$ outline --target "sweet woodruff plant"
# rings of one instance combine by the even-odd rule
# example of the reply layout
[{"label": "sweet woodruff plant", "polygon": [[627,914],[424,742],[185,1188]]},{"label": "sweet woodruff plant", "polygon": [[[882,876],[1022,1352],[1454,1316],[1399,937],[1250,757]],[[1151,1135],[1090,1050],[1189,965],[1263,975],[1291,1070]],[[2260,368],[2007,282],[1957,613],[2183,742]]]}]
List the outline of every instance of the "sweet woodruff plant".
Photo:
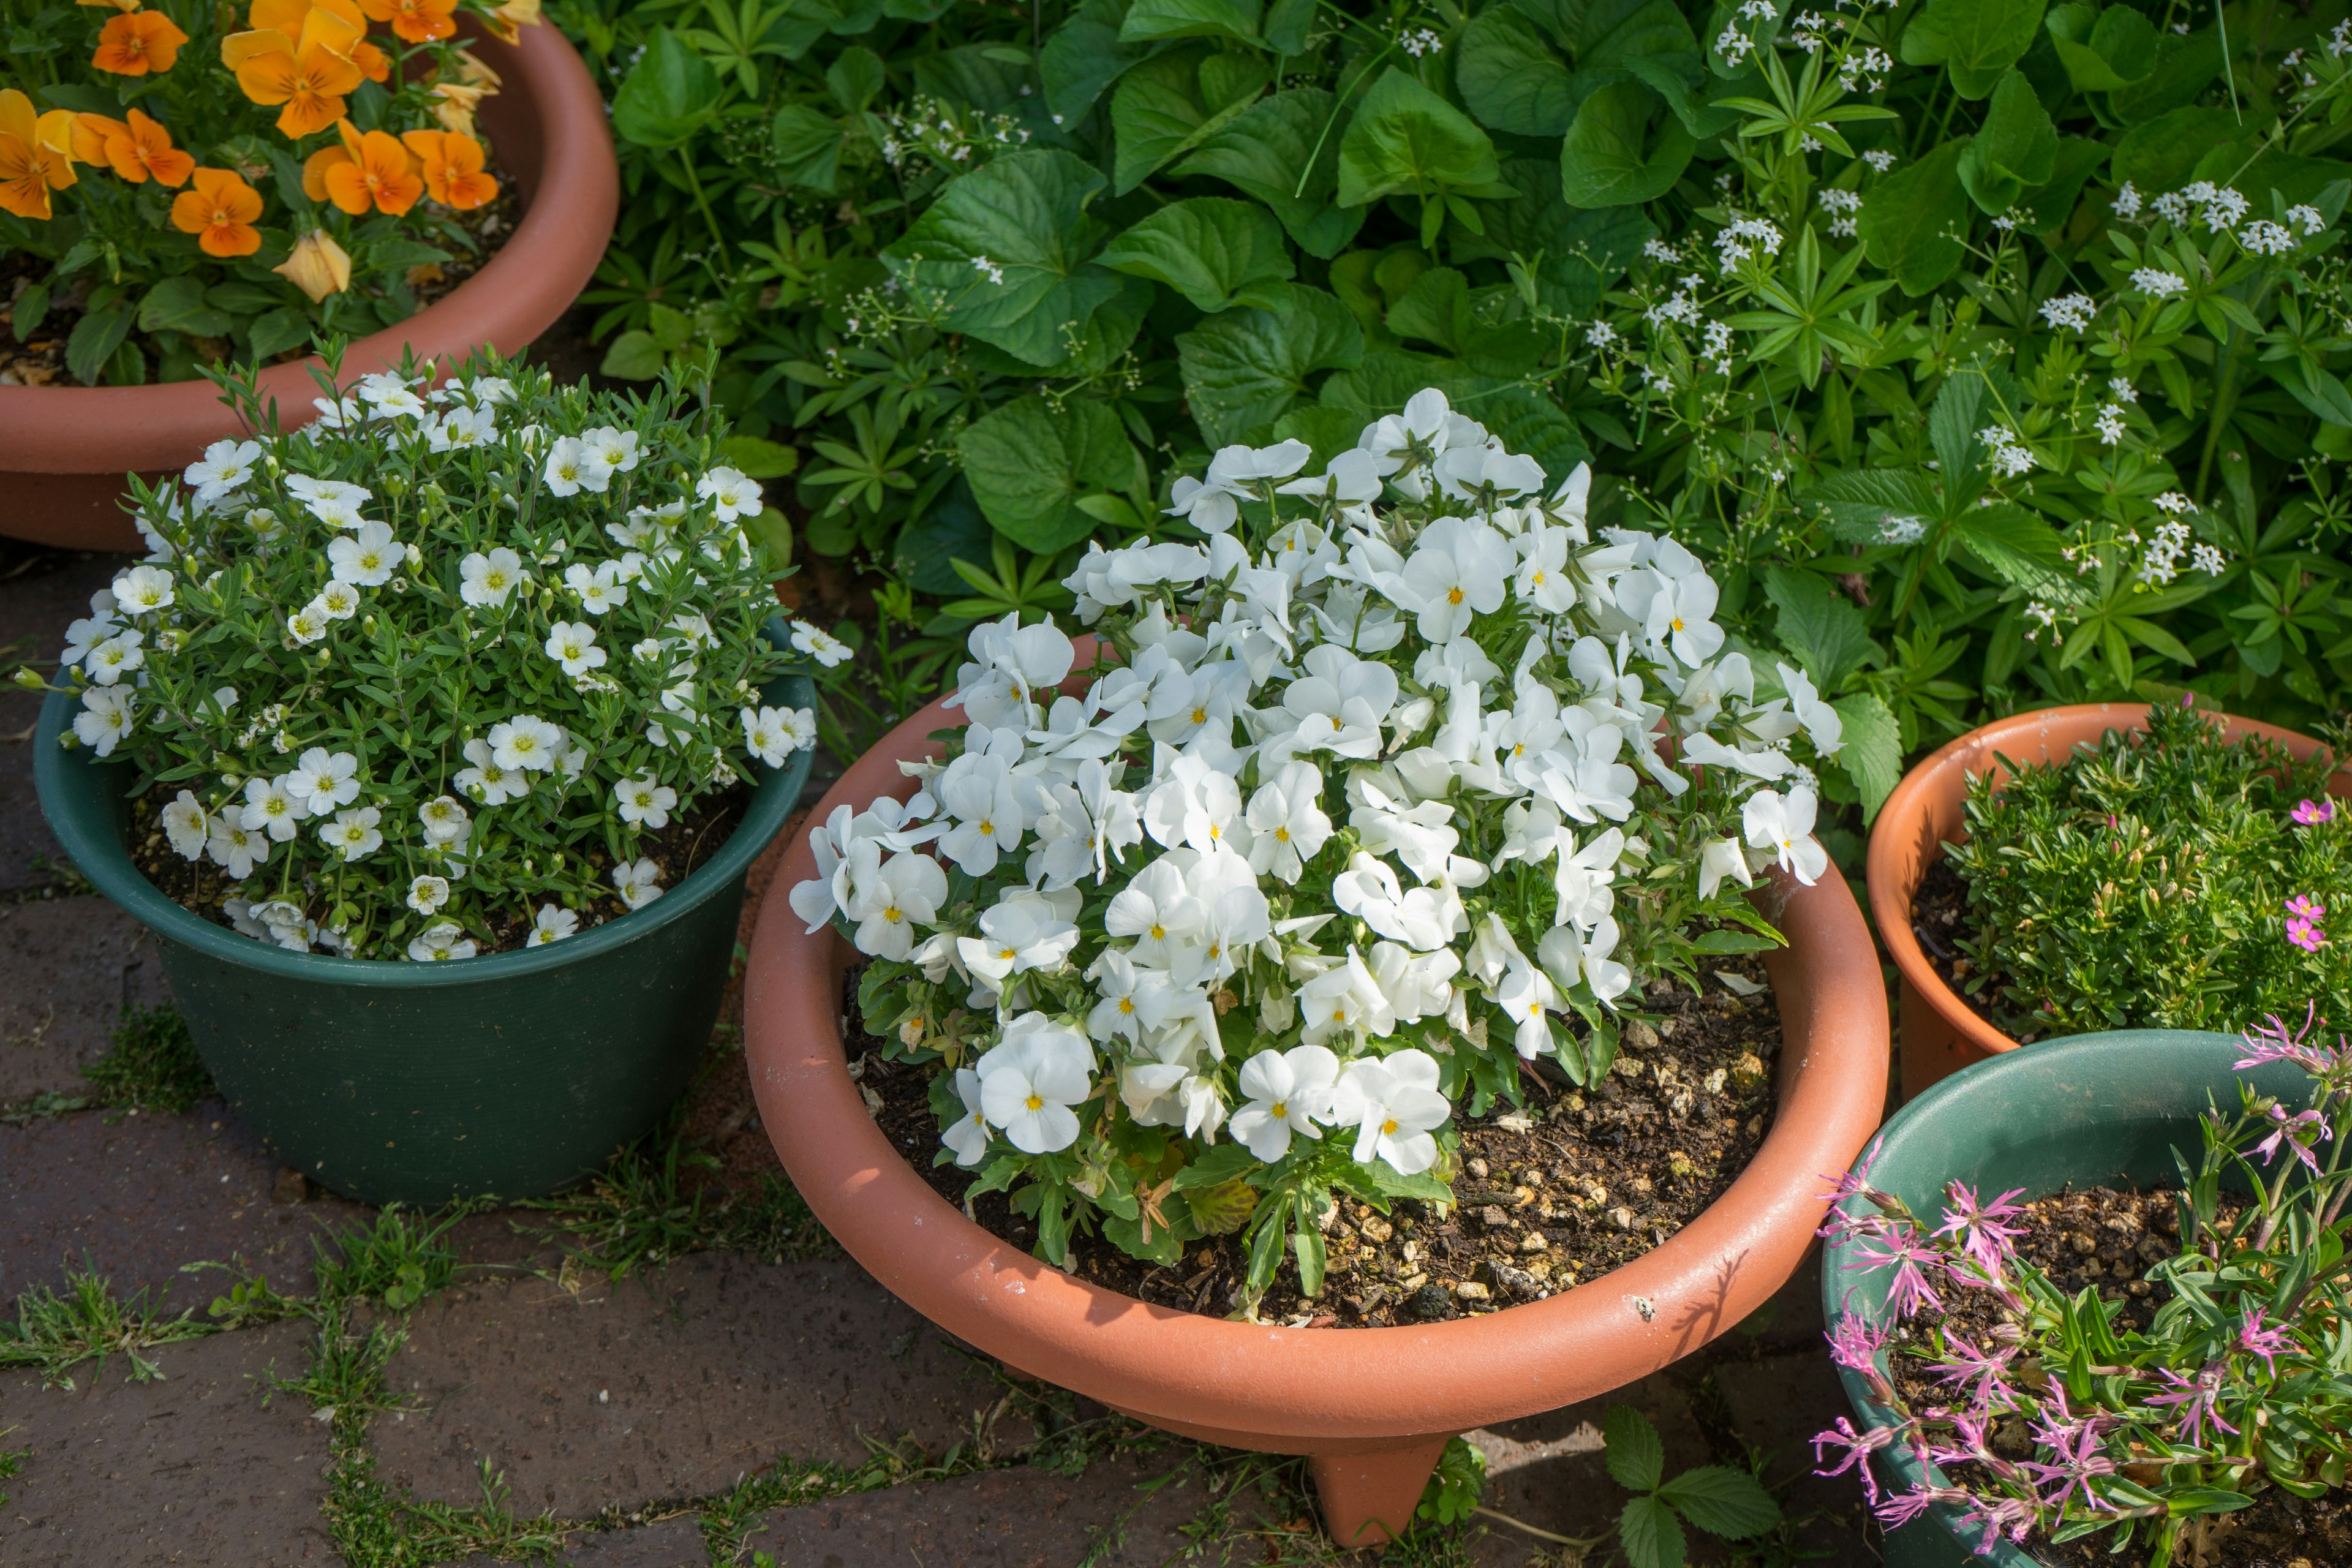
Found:
[{"label": "sweet woodruff plant", "polygon": [[[457,40],[458,0],[253,0],[248,9],[201,0],[87,0],[13,17],[0,46],[0,248],[52,262],[13,302],[13,333],[26,343],[69,304],[80,308],[68,337],[68,369],[86,384],[185,379],[231,348],[261,360],[308,342],[316,328],[360,334],[405,319],[417,308],[412,279],[479,247],[454,216],[485,206],[499,191],[473,116],[499,78]],[[538,18],[539,0],[463,7],[508,42]],[[134,327],[159,355],[150,365]]]},{"label": "sweet woodruff plant", "polygon": [[1427,390],[1315,474],[1304,442],[1227,447],[1172,499],[1204,541],[1091,548],[1067,580],[1100,658],[1081,690],[1064,690],[1077,652],[1058,626],[1006,620],[975,629],[957,684],[968,725],[940,762],[900,764],[920,784],[911,799],[840,809],[811,833],[821,874],[791,895],[813,931],[833,921],[868,956],[862,1005],[888,1050],[930,1066],[947,1152],[1038,1222],[1041,1252],[1058,1262],[1080,1231],[1164,1262],[1192,1237],[1252,1227],[1252,1286],[1264,1290],[1294,1236],[1303,1287],[1320,1289],[1320,1217],[1339,1188],[1371,1201],[1447,1197],[1455,1112],[1517,1100],[1523,1062],[1548,1058],[1582,1084],[1609,1068],[1619,1011],[1643,983],[1779,940],[1740,889],[1774,864],[1808,884],[1826,870],[1807,757],[1836,752],[1840,721],[1794,668],[1759,672],[1714,622],[1717,584],[1673,540],[1622,529],[1590,537],[1583,467],[1557,482]]},{"label": "sweet woodruff plant", "polygon": [[[424,961],[470,957],[526,929],[531,944],[558,940],[655,900],[677,873],[646,851],[646,840],[761,763],[773,766],[815,742],[813,712],[765,705],[759,691],[790,656],[761,638],[778,569],[740,525],[761,511],[760,487],[713,459],[717,435],[673,380],[640,400],[553,385],[545,372],[483,355],[438,385],[422,371],[370,374],[320,400],[318,422],[295,433],[216,443],[174,483],[136,488],[149,558],[122,571],[68,629],[60,682],[78,708],[61,743],[106,758],[126,753],[156,802],[168,858],[204,863],[231,884],[222,912],[241,931],[298,952]],[[266,428],[250,376],[231,385],[242,415]],[[801,627],[803,649],[832,657],[830,638]]]}]

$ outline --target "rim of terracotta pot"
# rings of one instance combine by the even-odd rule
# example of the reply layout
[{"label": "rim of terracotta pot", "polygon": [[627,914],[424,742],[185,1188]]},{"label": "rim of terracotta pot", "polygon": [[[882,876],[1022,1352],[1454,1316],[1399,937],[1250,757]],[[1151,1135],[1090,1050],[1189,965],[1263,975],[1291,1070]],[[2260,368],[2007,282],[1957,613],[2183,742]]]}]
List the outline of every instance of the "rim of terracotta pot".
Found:
[{"label": "rim of terracotta pot", "polygon": [[[1928,868],[1943,858],[1945,844],[1964,837],[1964,805],[1969,779],[1988,771],[2002,784],[2012,775],[2001,758],[2030,764],[2064,757],[2079,745],[2095,743],[2108,731],[2145,731],[2148,703],[2079,703],[2022,712],[1978,728],[1943,746],[1907,773],[1884,805],[1871,836],[1867,852],[1867,889],[1874,924],[1901,976],[1965,1045],[1982,1056],[2019,1049],[2020,1042],[1979,1016],[1947,984],[1923,951],[1912,929],[1912,901]],[[2254,736],[2279,742],[2301,759],[2325,748],[2322,742],[2295,731],[2225,713],[2211,715],[2231,740]],[[2334,773],[2328,785],[2331,795],[2352,799],[2352,770]]]},{"label": "rim of terracotta pot", "polygon": [[[931,1189],[870,1118],[845,1062],[839,981],[854,952],[829,927],[810,934],[787,904],[791,888],[815,874],[806,837],[790,846],[761,909],[746,972],[746,1054],[762,1121],[797,1188],[835,1237],[888,1289],[942,1327],[1012,1365],[1173,1430],[1266,1448],[1328,1453],[1512,1419],[1616,1389],[1694,1351],[1761,1306],[1798,1267],[1827,1207],[1822,1173],[1843,1171],[1880,1122],[1890,1043],[1884,986],[1867,931],[1843,878],[1772,884],[1790,946],[1770,956],[1785,1026],[1778,1119],[1756,1157],[1723,1196],[1663,1246],[1633,1263],[1549,1298],[1481,1316],[1413,1326],[1314,1330],[1238,1322],[1153,1306],[1072,1277],[984,1230]],[[903,722],[839,779],[808,820],[914,787],[897,763],[938,751],[928,736],[956,721],[941,701]]]},{"label": "rim of terracotta pot", "polygon": [[[487,344],[518,353],[564,313],[600,263],[618,211],[618,172],[602,98],[580,57],[551,21],[522,28],[518,45],[478,33],[468,45],[505,79],[500,93],[484,101],[478,116],[509,171],[530,195],[527,211],[504,247],[449,294],[405,321],[349,344],[342,363],[346,378],[398,365],[404,347],[422,359],[448,360]],[[246,434],[246,427],[207,380],[129,386],[0,387],[0,473],[115,475],[177,468],[193,460],[210,441]],[[289,430],[314,418],[316,356],[261,372],[259,385]]]}]

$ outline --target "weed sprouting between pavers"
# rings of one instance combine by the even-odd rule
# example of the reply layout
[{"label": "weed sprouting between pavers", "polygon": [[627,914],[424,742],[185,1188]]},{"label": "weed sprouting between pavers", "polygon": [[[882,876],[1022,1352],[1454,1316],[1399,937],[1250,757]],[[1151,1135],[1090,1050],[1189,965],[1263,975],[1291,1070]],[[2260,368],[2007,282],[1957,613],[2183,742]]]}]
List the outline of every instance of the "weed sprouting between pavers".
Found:
[{"label": "weed sprouting between pavers", "polygon": [[49,1089],[0,1109],[0,1121],[23,1122],[96,1108],[139,1112],[184,1114],[217,1089],[197,1054],[185,1020],[173,1006],[125,1006],[104,1054],[80,1069],[89,1089],[81,1095]]},{"label": "weed sprouting between pavers", "polygon": [[144,1353],[158,1347],[205,1336],[215,1331],[184,1312],[167,1317],[147,1289],[119,1300],[105,1279],[87,1268],[68,1272],[65,1290],[37,1285],[18,1295],[14,1323],[0,1322],[0,1368],[24,1368],[40,1371],[45,1384],[72,1390],[76,1384],[69,1370],[83,1362],[120,1353],[129,1358],[131,1381],[146,1381],[158,1375],[157,1365]]}]

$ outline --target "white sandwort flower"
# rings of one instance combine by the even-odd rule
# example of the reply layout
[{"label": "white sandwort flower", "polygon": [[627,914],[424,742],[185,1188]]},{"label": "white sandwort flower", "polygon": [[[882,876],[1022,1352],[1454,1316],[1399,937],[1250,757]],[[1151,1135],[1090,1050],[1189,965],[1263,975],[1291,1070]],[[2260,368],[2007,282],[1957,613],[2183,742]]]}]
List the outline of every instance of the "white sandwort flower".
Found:
[{"label": "white sandwort flower", "polygon": [[478,951],[477,942],[465,935],[463,928],[454,921],[446,921],[431,925],[408,943],[408,957],[414,962],[443,962],[473,958]]},{"label": "white sandwort flower", "polygon": [[734,468],[722,466],[713,468],[697,481],[696,495],[711,502],[717,521],[727,522],[744,517],[758,516],[765,506],[760,484]]},{"label": "white sandwort flower", "polygon": [[479,607],[502,607],[527,575],[518,552],[502,545],[487,552],[470,552],[460,561],[460,596],[467,604]]},{"label": "white sandwort flower", "polygon": [[342,857],[346,863],[359,860],[382,847],[383,840],[380,829],[381,811],[373,805],[338,811],[331,822],[322,824],[319,831],[321,841]]},{"label": "white sandwort flower", "polygon": [[826,668],[835,667],[853,658],[853,651],[845,643],[807,622],[796,619],[791,623],[791,646],[795,649],[807,654]]},{"label": "white sandwort flower", "polygon": [[813,747],[815,733],[814,710],[763,707],[742,709],[739,716],[747,749],[771,767],[782,768],[793,752]]},{"label": "white sandwort flower", "polygon": [[446,902],[450,895],[450,884],[445,878],[426,873],[412,879],[404,901],[409,908],[423,916],[431,917]]},{"label": "white sandwort flower", "polygon": [[541,773],[554,767],[563,748],[564,731],[551,721],[532,715],[518,714],[508,721],[493,724],[488,737],[492,758],[499,767]]},{"label": "white sandwort flower", "polygon": [[634,861],[616,864],[611,870],[610,879],[623,902],[632,910],[639,909],[659,898],[664,890],[658,884],[659,869],[651,858],[642,858]]},{"label": "white sandwort flower", "polygon": [[602,491],[609,481],[609,469],[599,470],[591,460],[586,447],[576,437],[562,437],[551,446],[541,471],[548,492],[560,498],[576,495],[584,488]]},{"label": "white sandwort flower", "polygon": [[357,587],[379,586],[392,578],[400,557],[391,529],[383,522],[372,521],[363,522],[353,535],[336,537],[328,542],[327,551],[335,582]]},{"label": "white sandwort flower", "polygon": [[605,664],[607,657],[604,649],[597,646],[595,628],[586,623],[558,621],[551,625],[543,648],[547,656],[558,663],[567,677],[577,679]]},{"label": "white sandwort flower", "polygon": [[325,747],[310,747],[300,753],[296,768],[284,776],[287,788],[299,799],[308,814],[322,816],[356,799],[361,787],[357,775],[358,759],[352,752],[329,752]]},{"label": "white sandwort flower", "polygon": [[247,779],[245,788],[246,801],[240,818],[242,826],[249,830],[263,831],[275,842],[289,842],[296,836],[299,823],[310,816],[307,793],[298,795],[292,785],[291,773],[268,778],[257,776]]},{"label": "white sandwort flower", "polygon": [[532,929],[527,940],[526,946],[546,945],[576,934],[581,919],[576,911],[549,902],[540,905],[534,916]]},{"label": "white sandwort flower", "polygon": [[182,789],[159,815],[161,825],[172,847],[186,860],[198,860],[204,857],[209,837],[207,814],[192,791]]},{"label": "white sandwort flower", "polygon": [[445,847],[464,843],[470,834],[470,819],[462,804],[452,795],[443,795],[419,806],[417,814],[424,837],[429,845]]}]

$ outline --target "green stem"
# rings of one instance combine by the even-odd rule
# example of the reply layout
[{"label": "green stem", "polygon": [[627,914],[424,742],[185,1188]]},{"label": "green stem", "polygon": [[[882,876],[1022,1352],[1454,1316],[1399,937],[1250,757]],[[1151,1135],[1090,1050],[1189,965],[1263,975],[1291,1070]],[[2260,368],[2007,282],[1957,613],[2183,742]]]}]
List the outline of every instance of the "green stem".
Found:
[{"label": "green stem", "polygon": [[708,202],[692,161],[683,143],[677,150],[694,199],[706,222],[723,264],[730,260],[725,237]]},{"label": "green stem", "polygon": [[2212,468],[2223,429],[2233,411],[2238,381],[2239,350],[2243,330],[2233,326],[2223,348],[2221,363],[2216,372],[2214,399],[2207,437],[2201,452],[2194,493],[2200,500],[2208,495]]}]

